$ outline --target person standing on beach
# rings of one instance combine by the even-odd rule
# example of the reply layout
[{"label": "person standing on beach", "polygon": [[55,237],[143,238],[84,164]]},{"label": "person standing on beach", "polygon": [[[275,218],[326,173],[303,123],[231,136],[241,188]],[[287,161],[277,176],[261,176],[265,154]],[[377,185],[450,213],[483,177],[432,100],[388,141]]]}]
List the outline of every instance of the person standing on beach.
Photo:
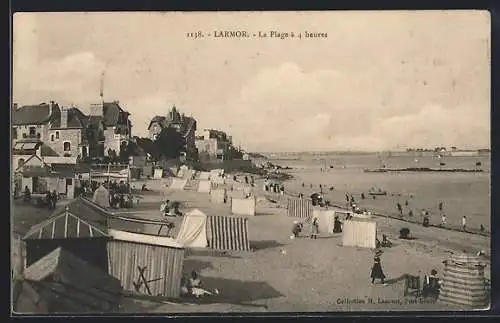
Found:
[{"label": "person standing on beach", "polygon": [[463,231],[466,231],[466,218],[465,214],[462,218],[462,225]]},{"label": "person standing on beach", "polygon": [[319,234],[319,226],[318,219],[315,217],[312,222],[311,235],[310,239],[317,239],[317,235]]},{"label": "person standing on beach", "polygon": [[439,202],[438,207],[438,209],[441,213],[443,210],[443,202]]},{"label": "person standing on beach", "polygon": [[403,214],[403,212],[401,204],[398,202],[396,206],[397,206],[398,211],[400,214],[401,217]]},{"label": "person standing on beach", "polygon": [[442,214],[441,223],[441,227],[442,227],[446,226],[447,221],[446,216],[445,214]]},{"label": "person standing on beach", "polygon": [[374,263],[371,270],[371,274],[372,284],[376,283],[375,282],[375,279],[380,279],[382,284],[386,285],[385,282],[385,275],[382,269],[380,257],[378,256],[377,255],[374,259]]}]

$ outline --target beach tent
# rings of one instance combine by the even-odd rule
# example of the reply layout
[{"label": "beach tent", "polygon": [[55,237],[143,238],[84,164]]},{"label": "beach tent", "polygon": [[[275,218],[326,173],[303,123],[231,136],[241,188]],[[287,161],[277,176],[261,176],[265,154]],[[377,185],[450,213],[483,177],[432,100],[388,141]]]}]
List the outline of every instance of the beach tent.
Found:
[{"label": "beach tent", "polygon": [[231,210],[232,214],[236,215],[255,216],[256,212],[256,201],[255,197],[251,197],[249,198],[245,198],[241,199],[237,198],[232,198],[231,201]]},{"label": "beach tent", "polygon": [[211,182],[207,180],[208,181],[202,180],[200,180],[199,183],[198,188],[198,192],[203,193],[209,193],[211,189]]},{"label": "beach tent", "polygon": [[237,191],[242,192],[246,195],[246,194],[254,192],[253,191],[253,187],[250,185],[245,183],[237,182],[233,182],[231,187],[233,191]]},{"label": "beach tent", "polygon": [[181,225],[179,233],[177,235],[176,241],[180,244],[186,247],[197,248],[204,248],[208,245],[206,229],[207,225],[207,215],[197,209],[195,209],[184,215],[182,224]]},{"label": "beach tent", "polygon": [[169,298],[176,298],[180,296],[180,282],[182,274],[184,259],[184,248],[172,238],[146,234],[141,234],[111,229],[110,228],[109,233],[112,238],[108,243],[109,274],[118,279],[125,290],[152,296],[161,296]]},{"label": "beach tent", "polygon": [[480,257],[472,255],[462,254],[457,254],[451,256],[448,260],[444,261],[445,265],[439,297],[439,301],[443,303],[467,306],[471,308],[485,307],[488,303],[488,293],[486,287],[484,270],[485,266]]},{"label": "beach tent", "polygon": [[97,204],[103,207],[108,207],[110,206],[109,197],[109,191],[102,185],[100,185],[96,190],[93,195],[93,197],[92,201]]},{"label": "beach tent", "polygon": [[333,210],[314,210],[313,213],[313,219],[315,216],[318,220],[319,230],[320,233],[333,233],[334,225],[335,211]]},{"label": "beach tent", "polygon": [[211,176],[210,172],[200,172],[199,177],[200,180],[209,180],[210,178],[210,174]]},{"label": "beach tent", "polygon": [[227,196],[227,192],[225,188],[218,188],[216,189],[212,189],[210,192],[210,201],[214,203],[225,203]]},{"label": "beach tent", "polygon": [[174,189],[176,189],[183,190],[187,183],[187,179],[172,178],[171,184],[170,184],[169,188]]},{"label": "beach tent", "polygon": [[295,199],[291,198],[293,199],[288,199],[287,210],[287,216],[291,217],[306,218],[310,218],[313,212],[312,201],[308,199]]},{"label": "beach tent", "polygon": [[177,177],[184,178],[188,170],[189,170],[188,166],[184,165],[183,165],[179,167],[179,171],[177,173]]},{"label": "beach tent", "polygon": [[225,184],[225,179],[223,177],[219,176],[211,176],[210,179],[211,183],[218,185],[222,185]]},{"label": "beach tent", "polygon": [[190,247],[194,248],[201,247],[206,247],[218,250],[229,250],[246,251],[250,250],[250,245],[248,235],[248,219],[243,217],[217,216],[207,216],[202,211],[195,209],[184,216],[176,241],[185,247]]},{"label": "beach tent", "polygon": [[352,219],[354,220],[345,221],[343,225],[342,246],[351,246],[367,248],[376,248],[376,222],[369,221],[358,219]]},{"label": "beach tent", "polygon": [[163,169],[159,168],[155,168],[153,172],[153,179],[161,179],[163,176]]}]

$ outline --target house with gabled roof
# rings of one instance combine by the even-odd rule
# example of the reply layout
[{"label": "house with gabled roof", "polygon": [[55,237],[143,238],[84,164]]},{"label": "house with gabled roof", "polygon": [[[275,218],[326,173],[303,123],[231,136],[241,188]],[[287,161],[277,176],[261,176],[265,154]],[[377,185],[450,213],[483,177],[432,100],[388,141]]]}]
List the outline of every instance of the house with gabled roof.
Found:
[{"label": "house with gabled roof", "polygon": [[[77,108],[73,107],[69,108],[60,107],[58,104],[51,101],[50,104],[29,105],[18,108],[16,104],[13,105],[12,116],[12,128],[13,148],[16,149],[16,143],[31,140],[37,140],[43,142],[45,151],[49,146],[53,152],[50,157],[58,157],[65,158],[62,163],[75,163],[78,157],[83,158],[88,155],[89,145],[87,137],[87,131],[88,117]],[[52,161],[56,163],[57,159]]]},{"label": "house with gabled roof", "polygon": [[152,118],[148,127],[149,135],[151,140],[155,141],[163,130],[168,127],[176,129],[184,138],[184,147],[187,158],[196,157],[197,151],[195,141],[195,136],[197,128],[197,122],[195,118],[187,116],[183,113],[180,113],[174,105],[167,114],[166,116],[156,116]]},{"label": "house with gabled roof", "polygon": [[93,120],[94,123],[99,125],[98,128],[102,129],[104,137],[103,149],[104,151],[104,156],[109,156],[110,152],[114,151],[118,157],[123,146],[127,144],[131,137],[132,124],[129,118],[130,113],[124,110],[118,101],[114,101],[112,102],[104,102],[91,105],[89,117]]}]

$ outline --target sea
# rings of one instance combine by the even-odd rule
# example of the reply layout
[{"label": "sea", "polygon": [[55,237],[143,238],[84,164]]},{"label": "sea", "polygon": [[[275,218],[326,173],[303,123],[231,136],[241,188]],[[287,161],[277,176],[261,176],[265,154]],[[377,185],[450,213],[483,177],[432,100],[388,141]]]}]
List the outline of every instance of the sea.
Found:
[{"label": "sea", "polygon": [[[295,177],[285,183],[289,191],[300,191],[310,193],[320,191],[319,184],[323,187],[324,196],[333,203],[342,205],[346,204],[345,193],[352,194],[355,198],[358,206],[380,214],[398,215],[397,203],[402,204],[404,217],[408,217],[409,209],[414,213],[412,219],[420,217],[423,209],[430,212],[430,220],[432,224],[440,224],[442,212],[446,215],[448,226],[461,228],[462,216],[466,216],[468,227],[475,231],[483,225],[486,232],[491,232],[490,223],[491,216],[490,197],[490,156],[462,156],[423,157],[403,156],[381,157],[376,153],[272,153],[267,155],[271,163],[285,167],[292,167],[286,171]],[[398,168],[417,167],[440,168],[481,169],[485,172],[466,173],[462,172],[398,172],[376,173],[364,172],[365,169],[378,168],[383,164],[388,168]],[[378,196],[374,199],[366,193],[374,186],[388,192],[386,196]],[[443,207],[441,212],[438,207],[441,202]],[[362,201],[361,193],[367,197]],[[478,161],[481,166],[475,166]]]}]

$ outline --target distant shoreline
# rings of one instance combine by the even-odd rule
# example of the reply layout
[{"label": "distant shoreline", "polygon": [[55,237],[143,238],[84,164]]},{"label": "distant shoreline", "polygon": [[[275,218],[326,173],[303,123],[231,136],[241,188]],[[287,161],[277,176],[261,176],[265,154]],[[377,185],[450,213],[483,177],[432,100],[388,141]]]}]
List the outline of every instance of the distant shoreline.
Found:
[{"label": "distant shoreline", "polygon": [[472,173],[481,173],[485,171],[482,169],[464,169],[454,168],[448,169],[426,168],[420,167],[418,168],[414,167],[411,167],[407,168],[380,168],[368,169],[364,169],[364,172],[370,173],[401,172],[449,172]]}]

